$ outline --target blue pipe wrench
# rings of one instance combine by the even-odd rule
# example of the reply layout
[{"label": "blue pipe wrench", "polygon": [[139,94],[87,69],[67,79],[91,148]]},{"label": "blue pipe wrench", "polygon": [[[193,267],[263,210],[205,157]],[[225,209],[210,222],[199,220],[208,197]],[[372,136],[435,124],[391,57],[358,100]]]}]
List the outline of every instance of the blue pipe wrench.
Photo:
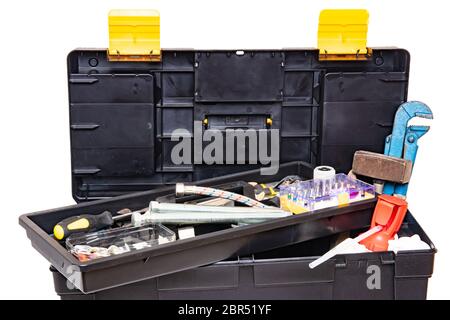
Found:
[{"label": "blue pipe wrench", "polygon": [[[433,119],[433,115],[431,110],[426,104],[415,101],[410,101],[402,104],[398,109],[395,116],[394,124],[392,134],[386,137],[384,154],[390,156],[411,160],[414,166],[414,164],[418,148],[418,140],[429,131],[430,127],[426,126],[414,125],[408,126],[408,123],[412,118],[417,117],[429,119]],[[408,187],[408,183],[404,184],[398,184],[391,182],[386,182],[382,193],[390,195],[399,195],[406,197]]]}]

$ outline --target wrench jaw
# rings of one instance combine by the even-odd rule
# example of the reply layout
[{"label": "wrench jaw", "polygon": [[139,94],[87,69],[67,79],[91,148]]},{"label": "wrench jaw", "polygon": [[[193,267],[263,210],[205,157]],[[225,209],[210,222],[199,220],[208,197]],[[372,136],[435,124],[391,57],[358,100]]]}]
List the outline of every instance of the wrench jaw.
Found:
[{"label": "wrench jaw", "polygon": [[430,113],[416,113],[414,117],[412,118],[417,117],[427,119],[433,119],[433,113],[432,115],[431,111],[430,109]]},{"label": "wrench jaw", "polygon": [[423,136],[429,131],[430,127],[431,126],[414,125],[407,127],[405,143],[408,142],[414,138],[415,138],[416,141]]},{"label": "wrench jaw", "polygon": [[399,124],[404,122],[406,119],[406,124],[411,118],[418,117],[428,119],[433,119],[433,114],[430,108],[425,104],[421,102],[417,101],[409,101],[411,102],[406,102],[402,104],[399,108],[396,113],[395,120],[396,124],[400,119]]},{"label": "wrench jaw", "polygon": [[433,114],[430,108],[424,103],[416,101],[410,101],[402,104],[397,111],[395,117],[393,131],[386,139],[385,146],[385,154],[397,157],[402,157],[404,144],[406,140],[407,135],[413,132],[417,134],[417,139],[423,136],[429,130],[429,126],[414,125],[408,126],[409,121],[415,117],[427,119],[433,119]]}]

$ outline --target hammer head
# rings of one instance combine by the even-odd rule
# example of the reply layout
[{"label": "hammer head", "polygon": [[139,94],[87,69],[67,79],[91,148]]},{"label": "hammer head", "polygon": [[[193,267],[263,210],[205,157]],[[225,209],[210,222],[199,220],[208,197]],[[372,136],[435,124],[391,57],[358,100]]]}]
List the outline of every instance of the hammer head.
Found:
[{"label": "hammer head", "polygon": [[377,153],[365,151],[356,151],[353,160],[352,173],[381,180],[404,184],[409,182],[412,172],[412,161]]}]

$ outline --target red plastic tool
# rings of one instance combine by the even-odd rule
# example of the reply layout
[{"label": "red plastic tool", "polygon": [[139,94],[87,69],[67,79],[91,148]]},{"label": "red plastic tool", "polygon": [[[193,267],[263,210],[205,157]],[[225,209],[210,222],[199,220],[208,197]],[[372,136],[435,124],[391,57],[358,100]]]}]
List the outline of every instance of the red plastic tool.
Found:
[{"label": "red plastic tool", "polygon": [[376,252],[388,250],[388,241],[393,239],[400,228],[406,214],[408,205],[406,201],[400,198],[382,194],[384,195],[379,195],[377,204],[372,218],[371,227],[380,226],[384,229],[363,240],[360,243],[370,250]]}]

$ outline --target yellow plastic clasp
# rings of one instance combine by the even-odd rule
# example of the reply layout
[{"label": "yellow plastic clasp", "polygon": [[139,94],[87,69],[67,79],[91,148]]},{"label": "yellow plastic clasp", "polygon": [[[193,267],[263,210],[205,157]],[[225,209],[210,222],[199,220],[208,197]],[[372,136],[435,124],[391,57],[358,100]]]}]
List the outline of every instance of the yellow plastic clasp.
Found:
[{"label": "yellow plastic clasp", "polygon": [[110,61],[161,61],[160,34],[160,16],[158,11],[154,10],[111,10],[108,17],[109,29],[109,42],[108,57]]},{"label": "yellow plastic clasp", "polygon": [[318,35],[318,47],[320,51],[319,60],[366,60],[370,57],[371,51],[367,46],[367,38],[369,14],[367,10],[328,9],[321,11],[319,20]]}]

